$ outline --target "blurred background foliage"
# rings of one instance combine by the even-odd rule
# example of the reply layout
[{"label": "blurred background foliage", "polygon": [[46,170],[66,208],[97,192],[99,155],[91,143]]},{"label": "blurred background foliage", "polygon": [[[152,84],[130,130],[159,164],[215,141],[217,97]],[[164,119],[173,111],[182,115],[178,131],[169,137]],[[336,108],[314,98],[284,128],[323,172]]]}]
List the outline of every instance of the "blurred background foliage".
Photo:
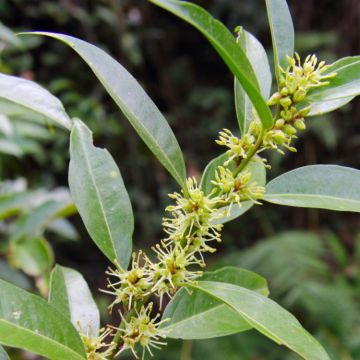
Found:
[{"label": "blurred background foliage", "polygon": [[[81,118],[93,130],[96,146],[107,147],[119,165],[131,197],[136,217],[135,245],[147,249],[161,237],[161,220],[164,208],[168,202],[167,194],[176,189],[175,184],[142,143],[79,57],[60,43],[38,37],[14,37],[12,31],[42,30],[66,33],[94,43],[109,52],[135,76],[166,116],[184,152],[189,175],[199,175],[209,161],[220,152],[214,141],[218,131],[224,127],[237,131],[232,88],[232,76],[207,42],[193,29],[172,16],[142,0],[0,0],[0,71],[37,81],[60,98],[71,116]],[[224,264],[233,264],[254,270],[268,278],[272,296],[297,315],[307,328],[321,340],[333,359],[347,360],[360,359],[360,219],[357,214],[278,207],[268,204],[258,207],[226,226],[218,253],[208,258],[213,269]],[[108,264],[86,234],[67,191],[68,133],[35,120],[24,122],[25,115],[0,114],[0,247],[0,276],[26,288],[46,294],[48,272],[54,261],[80,270],[97,294],[99,303],[104,311],[108,302],[96,290],[105,285],[104,270]],[[288,0],[295,21],[297,51],[304,55],[313,52],[330,63],[340,57],[360,54],[360,8],[358,0]],[[308,130],[297,143],[298,153],[281,156],[271,154],[269,178],[299,166],[317,163],[346,165],[360,169],[360,103],[358,99],[334,114],[310,120]],[[283,349],[251,331],[225,338],[193,342],[170,341],[169,347],[155,356],[159,359],[234,359],[255,360],[296,359]],[[259,38],[271,56],[271,43],[263,0],[196,0],[231,29],[239,24]],[[13,353],[14,359],[31,359],[29,354]]]}]

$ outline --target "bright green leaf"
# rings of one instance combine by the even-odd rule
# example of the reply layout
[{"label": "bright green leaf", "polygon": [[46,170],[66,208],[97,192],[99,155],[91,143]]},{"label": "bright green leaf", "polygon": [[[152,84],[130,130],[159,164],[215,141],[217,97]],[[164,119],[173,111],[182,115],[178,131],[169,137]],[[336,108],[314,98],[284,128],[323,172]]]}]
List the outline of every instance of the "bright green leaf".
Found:
[{"label": "bright green leaf", "polygon": [[360,94],[360,56],[356,56],[352,57],[346,57],[339,60],[332,64],[324,73],[324,75],[336,72],[337,75],[333,78],[328,80],[330,85],[314,88],[309,92],[304,103],[299,104],[299,107],[302,108],[310,105],[311,109],[309,116],[321,115],[334,110],[344,105]]},{"label": "bright green leaf", "polygon": [[183,157],[178,143],[171,129],[166,120],[152,101],[131,74],[115,60],[98,47],[76,38],[70,36],[59,34],[43,32],[31,33],[32,34],[43,35],[52,37],[61,41],[68,45],[76,51],[90,67],[110,95],[125,115],[131,124],[149,148],[174,178],[183,187],[186,176],[186,172]]},{"label": "bright green leaf", "polygon": [[0,103],[0,112],[6,114],[9,112],[31,112],[51,120],[55,123],[69,130],[71,129],[72,125],[71,121],[65,111],[61,102],[53,95],[39,85],[29,80],[13,76],[2,74],[0,74],[0,99],[2,100]]},{"label": "bright green leaf", "polygon": [[266,194],[264,199],[269,202],[282,205],[301,207],[318,208],[341,211],[345,211],[360,212],[360,171],[351,168],[333,165],[312,165],[299,168],[286,173],[276,178],[268,183]]},{"label": "bright green leaf", "polygon": [[190,2],[173,0],[148,0],[151,2],[163,8],[189,23],[201,32],[209,41],[241,84],[244,89],[251,100],[265,128],[270,128],[273,123],[271,112],[260,92],[258,83],[253,69],[245,53],[238,45],[234,37],[228,29],[219,21],[215,19],[206,11],[202,8]]},{"label": "bright green leaf", "polygon": [[74,126],[71,134],[70,147],[69,184],[72,196],[86,228],[93,240],[112,263],[116,260],[126,269],[131,256],[132,246],[132,236],[134,228],[133,214],[130,200],[117,165],[107,150],[98,148],[93,145],[91,132],[84,123],[79,120],[74,120]]},{"label": "bright green leaf", "polygon": [[274,64],[277,81],[279,82],[280,73],[279,66],[285,69],[288,65],[286,55],[292,57],[294,53],[294,28],[290,12],[286,0],[266,0],[267,13],[271,32],[274,56]]},{"label": "bright green leaf", "polygon": [[[168,331],[167,336],[172,338],[191,339],[202,339],[223,336],[242,331],[249,330],[251,327],[236,311],[219,301],[215,300],[210,296],[199,290],[192,290],[190,294],[186,289],[182,288],[175,296],[166,308],[162,318],[170,318],[170,321],[164,324],[165,331]],[[225,267],[214,272],[205,273],[199,280],[205,281],[215,281],[233,284],[247,288],[256,291],[265,296],[269,294],[266,280],[260,276],[250,271],[234,267]]]},{"label": "bright green leaf", "polygon": [[2,345],[21,348],[53,360],[83,360],[87,358],[85,352],[82,342],[78,333],[71,323],[56,309],[41,298],[31,294],[4,281],[0,280],[0,342]]},{"label": "bright green leaf", "polygon": [[73,269],[57,265],[51,273],[49,297],[49,303],[60,311],[64,315],[69,318],[75,327],[80,327],[83,332],[97,337],[100,326],[100,316],[99,311],[88,286],[85,280],[81,274]]},{"label": "bright green leaf", "polygon": [[[269,63],[266,52],[261,43],[250,33],[242,29],[241,30],[237,42],[242,48],[249,60],[252,66],[260,86],[260,89],[264,99],[268,99],[270,95],[272,77]],[[241,133],[241,134],[245,134],[249,123],[253,118],[253,106],[248,96],[237,79],[235,77],[234,82],[234,92],[236,113]]]},{"label": "bright green leaf", "polygon": [[190,286],[194,289],[200,290],[231,307],[251,325],[261,333],[277,343],[285,346],[292,350],[305,359],[330,360],[327,354],[318,341],[309,334],[301,325],[296,318],[273,301],[258,293],[242,287],[227,283],[207,281],[199,281],[197,285]]}]

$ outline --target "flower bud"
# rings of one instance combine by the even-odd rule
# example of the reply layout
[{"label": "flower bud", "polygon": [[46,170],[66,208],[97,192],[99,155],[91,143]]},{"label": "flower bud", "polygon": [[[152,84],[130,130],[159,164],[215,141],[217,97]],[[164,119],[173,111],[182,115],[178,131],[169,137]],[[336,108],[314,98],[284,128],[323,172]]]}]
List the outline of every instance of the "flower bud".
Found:
[{"label": "flower bud", "polygon": [[300,118],[302,119],[298,119],[294,122],[294,126],[299,130],[304,130],[306,129],[306,125],[305,124],[304,119]]},{"label": "flower bud", "polygon": [[285,120],[283,119],[278,119],[275,123],[274,128],[279,129],[280,129],[284,126],[285,122]]},{"label": "flower bud", "polygon": [[292,125],[288,124],[286,124],[283,128],[284,133],[291,136],[296,134],[296,130]]},{"label": "flower bud", "polygon": [[285,108],[289,108],[287,107],[291,106],[292,102],[293,101],[289,98],[291,97],[284,97],[286,98],[281,98],[280,101],[279,100],[281,106]]},{"label": "flower bud", "polygon": [[295,93],[293,97],[294,102],[300,102],[305,99],[306,93],[305,89],[301,87],[295,92]]},{"label": "flower bud", "polygon": [[280,99],[281,99],[281,97],[280,93],[276,92],[277,93],[274,93],[268,101],[267,103],[270,107],[271,106],[278,104]]}]

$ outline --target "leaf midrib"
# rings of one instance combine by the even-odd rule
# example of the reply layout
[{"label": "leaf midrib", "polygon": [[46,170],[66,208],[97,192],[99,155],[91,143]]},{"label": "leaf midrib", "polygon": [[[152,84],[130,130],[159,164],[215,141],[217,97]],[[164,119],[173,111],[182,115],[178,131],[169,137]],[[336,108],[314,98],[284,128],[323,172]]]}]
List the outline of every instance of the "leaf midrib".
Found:
[{"label": "leaf midrib", "polygon": [[[51,344],[53,344],[58,347],[60,347],[71,353],[75,355],[77,359],[85,360],[83,359],[86,359],[79,354],[79,353],[63,344],[41,334],[18,325],[8,321],[4,319],[0,319],[0,323],[4,323],[19,330],[20,331],[31,334],[32,335],[38,336]],[[4,345],[14,346],[13,344],[1,342]],[[29,350],[32,351],[34,350]]]}]

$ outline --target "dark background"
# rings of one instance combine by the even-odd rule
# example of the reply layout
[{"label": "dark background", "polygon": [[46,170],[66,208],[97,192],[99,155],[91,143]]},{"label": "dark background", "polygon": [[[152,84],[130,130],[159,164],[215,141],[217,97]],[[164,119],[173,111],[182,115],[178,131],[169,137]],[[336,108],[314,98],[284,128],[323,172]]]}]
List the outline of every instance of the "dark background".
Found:
[{"label": "dark background", "polygon": [[[214,140],[219,130],[224,127],[237,131],[232,90],[232,75],[206,40],[195,30],[172,15],[144,1],[99,0],[93,1],[46,1],[0,0],[0,20],[15,31],[26,30],[44,30],[64,33],[78,37],[102,47],[126,67],[139,81],[167,118],[183,150],[189,175],[199,175],[209,161],[221,152]],[[278,207],[266,204],[258,207],[226,226],[218,253],[209,257],[210,266],[226,263],[246,264],[268,277],[275,297],[296,314],[310,331],[318,336],[336,359],[360,359],[359,329],[360,323],[357,242],[360,232],[360,219],[357,214]],[[168,202],[167,194],[177,186],[140,140],[85,64],[71,49],[52,39],[24,38],[28,51],[6,51],[2,53],[1,71],[30,78],[40,83],[61,99],[70,115],[79,117],[94,130],[95,144],[109,150],[119,165],[132,201],[136,218],[135,247],[148,248],[161,238],[161,220],[164,208]],[[330,63],[340,57],[360,54],[360,2],[356,0],[333,1],[329,0],[289,0],[296,32],[296,49],[302,56],[313,52]],[[292,168],[316,163],[345,165],[360,169],[360,103],[358,99],[334,114],[308,120],[308,129],[296,144],[299,153],[283,156],[271,155],[272,169],[268,174],[270,179]],[[264,268],[245,254],[265,242],[279,239],[279,234],[290,229],[315,234],[323,250],[313,255],[326,269],[326,275],[318,279],[320,287],[325,284],[329,292],[320,295],[303,291],[303,296],[310,301],[288,302],[286,295],[300,290],[302,284],[296,283],[286,287],[289,276],[277,277],[289,267],[295,268],[298,257],[307,257],[307,253],[292,254],[296,260],[286,262],[288,255],[281,246],[273,252],[285,266],[277,270],[270,264]],[[224,339],[182,344],[173,342],[166,351],[156,354],[155,358],[176,359],[188,360],[206,357],[210,359],[288,359],[286,351],[249,332]],[[3,179],[9,179],[25,175],[32,187],[43,186],[49,188],[67,184],[67,136],[59,131],[53,143],[44,144],[44,155],[41,159],[30,156],[17,161],[10,157],[3,158]],[[232,29],[239,24],[259,38],[271,56],[271,42],[263,0],[209,0],[197,2]],[[75,244],[54,243],[57,262],[80,270],[95,290],[105,284],[103,272],[107,265],[106,260],[88,238],[78,217],[73,217],[73,222],[81,234],[82,242]],[[313,279],[312,256],[308,265],[301,269],[306,279]],[[319,317],[319,306],[328,310]],[[240,254],[227,261],[227,254]],[[351,318],[346,324],[342,311]]]}]

